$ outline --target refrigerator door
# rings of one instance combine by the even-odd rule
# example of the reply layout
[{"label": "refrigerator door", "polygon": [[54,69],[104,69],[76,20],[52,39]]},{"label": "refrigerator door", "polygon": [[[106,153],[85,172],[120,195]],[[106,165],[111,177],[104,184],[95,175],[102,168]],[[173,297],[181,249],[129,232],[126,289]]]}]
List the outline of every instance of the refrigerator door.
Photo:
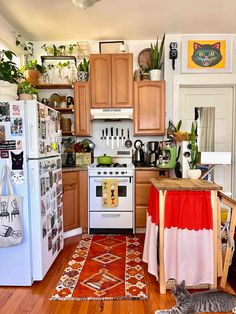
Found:
[{"label": "refrigerator door", "polygon": [[[28,194],[28,178],[25,148],[25,138],[26,130],[24,120],[24,101],[14,101],[12,102],[0,102],[0,174],[1,176],[3,166],[7,164],[10,169],[14,192],[14,193],[23,197],[23,209],[21,214],[23,229],[23,240],[20,244],[10,247],[0,248],[0,259],[1,263],[0,272],[0,286],[8,285],[11,286],[30,286],[32,282],[31,253],[30,217],[29,213]],[[8,193],[8,189],[5,186],[5,193]]]},{"label": "refrigerator door", "polygon": [[33,101],[26,101],[25,105],[27,134],[27,157],[30,159],[41,158],[53,156],[58,156],[61,152],[61,141],[60,118],[60,113],[53,109],[45,105],[32,100]]},{"label": "refrigerator door", "polygon": [[31,221],[30,221],[32,236],[32,254],[33,276],[33,280],[42,280],[64,245],[63,236],[63,223],[62,186],[61,157],[55,157],[38,160],[29,160],[28,163],[29,176],[30,194],[30,211]]}]

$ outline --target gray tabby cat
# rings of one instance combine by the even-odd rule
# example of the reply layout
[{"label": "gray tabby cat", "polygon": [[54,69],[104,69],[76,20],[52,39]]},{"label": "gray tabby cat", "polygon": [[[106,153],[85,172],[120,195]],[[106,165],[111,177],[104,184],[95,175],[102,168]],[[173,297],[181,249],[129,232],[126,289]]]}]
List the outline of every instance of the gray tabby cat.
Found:
[{"label": "gray tabby cat", "polygon": [[176,306],[175,306],[168,310],[158,310],[154,313],[157,314],[168,313],[173,314],[187,314],[203,312],[231,312],[236,313],[236,296],[223,291],[217,290],[210,290],[206,292],[197,292],[190,294],[186,289],[185,282],[183,280],[181,284],[177,284],[173,287],[172,292],[174,297],[176,301]]}]

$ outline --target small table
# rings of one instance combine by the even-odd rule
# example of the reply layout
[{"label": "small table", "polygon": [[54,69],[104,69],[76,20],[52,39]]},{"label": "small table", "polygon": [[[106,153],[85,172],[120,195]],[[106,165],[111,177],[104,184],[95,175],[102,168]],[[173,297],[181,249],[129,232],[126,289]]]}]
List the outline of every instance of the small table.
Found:
[{"label": "small table", "polygon": [[211,201],[213,224],[213,259],[214,283],[211,288],[217,288],[217,257],[218,247],[217,249],[218,241],[217,239],[218,235],[218,227],[219,217],[217,208],[217,192],[222,189],[222,187],[214,183],[199,179],[193,180],[194,179],[162,178],[156,179],[152,177],[151,182],[155,189],[159,191],[159,275],[160,293],[165,295],[166,291],[166,285],[164,263],[164,221],[165,199],[167,191],[210,191],[211,195]]}]

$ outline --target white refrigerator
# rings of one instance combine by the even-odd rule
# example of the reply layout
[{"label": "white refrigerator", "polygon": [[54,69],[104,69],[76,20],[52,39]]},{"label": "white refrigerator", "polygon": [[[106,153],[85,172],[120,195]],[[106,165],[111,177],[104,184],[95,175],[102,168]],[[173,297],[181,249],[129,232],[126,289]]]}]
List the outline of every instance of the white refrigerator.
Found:
[{"label": "white refrigerator", "polygon": [[[55,110],[40,103],[35,100],[29,101],[18,101],[0,102],[0,175],[4,165],[7,164],[10,170],[11,178],[15,194],[21,195],[23,199],[22,221],[23,225],[23,240],[20,244],[10,247],[0,248],[0,259],[1,263],[0,272],[0,286],[4,285],[19,286],[29,286],[36,280],[42,280],[63,247],[63,211],[62,194],[61,145],[60,114]],[[0,231],[0,236],[4,236],[4,232]],[[0,203],[0,215],[2,209]]]}]

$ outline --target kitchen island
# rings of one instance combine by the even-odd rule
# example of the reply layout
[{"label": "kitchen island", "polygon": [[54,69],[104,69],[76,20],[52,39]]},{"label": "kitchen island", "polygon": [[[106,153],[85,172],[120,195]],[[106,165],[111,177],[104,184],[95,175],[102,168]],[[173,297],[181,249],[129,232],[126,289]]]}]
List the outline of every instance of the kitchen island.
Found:
[{"label": "kitchen island", "polygon": [[[178,281],[185,279],[190,286],[202,284],[210,284],[214,289],[217,284],[217,261],[218,243],[217,239],[219,224],[217,204],[217,191],[222,190],[222,187],[214,183],[199,179],[195,180],[189,179],[165,178],[151,178],[152,185],[150,193],[143,260],[148,263],[148,270],[159,279],[160,293],[166,293],[166,284],[169,278],[174,278]],[[157,245],[159,248],[159,268],[157,264]],[[159,278],[158,277],[158,267],[159,269]]]}]

